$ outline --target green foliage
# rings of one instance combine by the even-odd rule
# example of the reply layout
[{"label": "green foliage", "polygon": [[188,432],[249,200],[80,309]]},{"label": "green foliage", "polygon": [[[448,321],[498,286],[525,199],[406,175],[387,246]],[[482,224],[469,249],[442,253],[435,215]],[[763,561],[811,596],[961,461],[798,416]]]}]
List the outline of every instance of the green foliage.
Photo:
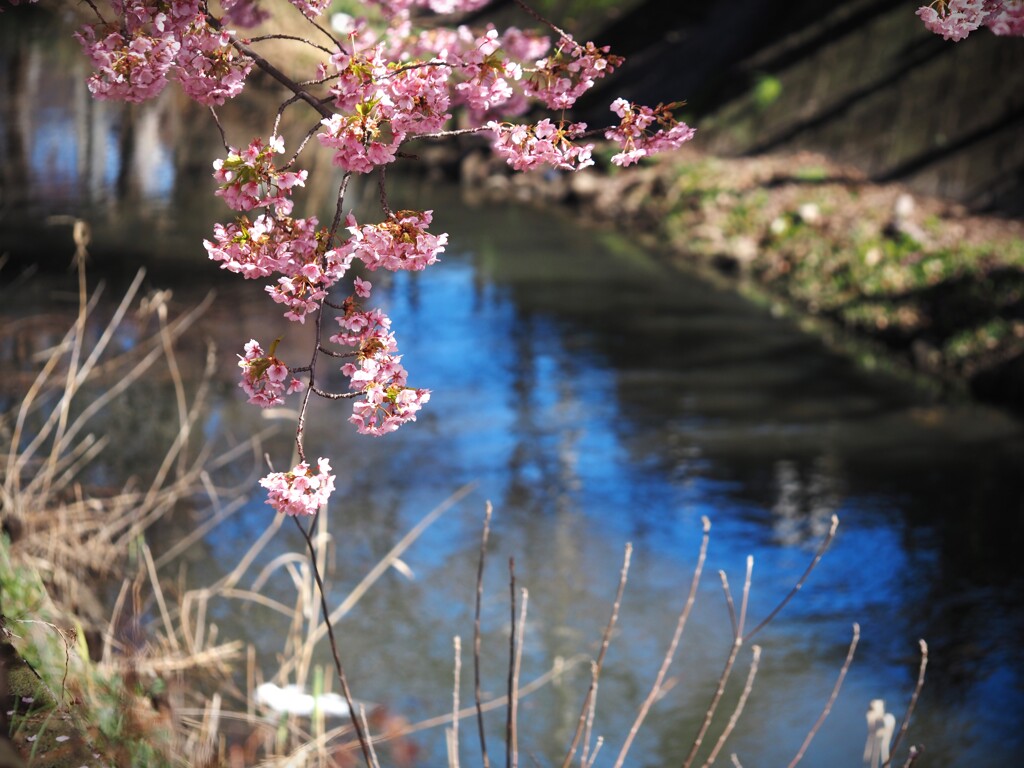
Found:
[{"label": "green foliage", "polygon": [[751,93],[751,95],[754,103],[759,110],[764,110],[770,107],[779,99],[782,94],[783,87],[781,81],[772,75],[762,74],[757,77]]},{"label": "green foliage", "polygon": [[1009,344],[1020,346],[1024,343],[1024,323],[1010,321],[1000,317],[996,317],[975,327],[966,329],[950,337],[943,347],[942,353],[955,364],[963,365]]}]

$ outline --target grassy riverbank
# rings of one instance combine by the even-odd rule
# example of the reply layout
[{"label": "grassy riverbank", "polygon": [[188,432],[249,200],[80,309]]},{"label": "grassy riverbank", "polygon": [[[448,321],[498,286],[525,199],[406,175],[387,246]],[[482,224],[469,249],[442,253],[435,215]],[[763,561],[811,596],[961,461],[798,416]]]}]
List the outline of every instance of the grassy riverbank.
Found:
[{"label": "grassy riverbank", "polygon": [[567,202],[588,219],[643,237],[678,263],[709,268],[733,281],[738,288],[755,292],[844,332],[849,338],[870,341],[900,365],[909,366],[949,389],[967,389],[976,397],[1022,411],[1024,405],[1024,222],[971,214],[959,205],[913,195],[899,186],[871,184],[859,172],[812,153],[725,159],[690,150],[659,158],[627,173],[606,163],[604,171],[588,171],[556,180],[538,175],[483,183],[493,194]]}]

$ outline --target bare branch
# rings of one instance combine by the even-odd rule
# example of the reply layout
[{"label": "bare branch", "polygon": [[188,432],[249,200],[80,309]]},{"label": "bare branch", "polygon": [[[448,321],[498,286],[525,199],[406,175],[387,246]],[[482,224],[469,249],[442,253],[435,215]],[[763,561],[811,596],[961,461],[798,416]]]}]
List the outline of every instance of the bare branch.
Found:
[{"label": "bare branch", "polygon": [[476,598],[474,628],[474,661],[475,699],[478,727],[484,768],[489,768],[490,764],[486,744],[483,716],[481,689],[481,665],[480,661],[481,643],[481,610],[483,587],[483,575],[487,543],[489,535],[492,506],[489,500],[486,504],[484,524],[481,541],[476,590]]},{"label": "bare branch", "polygon": [[459,740],[458,736],[460,703],[461,660],[461,639],[458,635],[453,638],[454,659],[453,682],[453,699],[452,722],[450,733],[449,764],[450,768],[459,768]]},{"label": "bare branch", "polygon": [[627,543],[625,550],[615,599],[613,603],[611,615],[603,633],[601,647],[593,671],[591,683],[582,705],[579,721],[570,746],[562,764],[562,768],[568,768],[579,744],[586,720],[592,720],[598,682],[604,659],[610,644],[611,635],[616,624],[628,575],[632,550],[632,545]]},{"label": "bare branch", "polygon": [[631,745],[651,707],[661,693],[668,670],[674,658],[675,653],[694,603],[707,552],[711,524],[707,517],[702,517],[703,537],[687,600],[677,622],[674,634],[663,659],[654,683],[647,697],[641,706],[614,764],[614,768],[619,768],[623,765]]},{"label": "bare branch", "polygon": [[735,727],[744,709],[753,687],[754,680],[758,669],[761,652],[760,646],[754,645],[752,649],[752,661],[743,690],[732,715],[725,729],[720,736],[710,755],[705,763],[705,767],[712,765]]},{"label": "bare branch", "polygon": [[311,522],[308,531],[301,523],[297,517],[293,517],[296,526],[302,534],[306,542],[309,553],[309,563],[317,586],[321,608],[338,679],[349,710],[350,717],[366,763],[371,768],[376,768],[376,758],[358,715],[356,707],[340,657],[339,649],[334,633],[322,578],[317,564],[316,547],[311,536],[311,532],[315,524],[315,517]]},{"label": "bare branch", "polygon": [[833,514],[830,529],[811,562],[789,594],[785,597],[767,617],[744,637],[745,641],[749,640],[772,621],[802,588],[830,545],[834,538],[839,524],[839,517]]},{"label": "bare branch", "polygon": [[797,754],[790,763],[788,768],[794,768],[800,762],[814,737],[828,716],[837,698],[847,673],[852,663],[859,640],[860,632],[859,624],[853,623],[853,635],[846,658],[830,696],[823,710],[807,735]]},{"label": "bare branch", "polygon": [[517,761],[515,741],[515,733],[516,703],[514,693],[515,683],[516,633],[516,603],[514,557],[509,557],[510,598],[509,664],[507,685],[508,693],[508,702],[506,718],[506,768],[513,768]]},{"label": "bare branch", "polygon": [[884,763],[882,768],[891,764],[896,749],[906,734],[913,713],[925,681],[925,676],[928,660],[928,647],[926,641],[922,639],[919,641],[921,657],[917,682],[905,715],[895,739],[891,747],[889,759]]}]

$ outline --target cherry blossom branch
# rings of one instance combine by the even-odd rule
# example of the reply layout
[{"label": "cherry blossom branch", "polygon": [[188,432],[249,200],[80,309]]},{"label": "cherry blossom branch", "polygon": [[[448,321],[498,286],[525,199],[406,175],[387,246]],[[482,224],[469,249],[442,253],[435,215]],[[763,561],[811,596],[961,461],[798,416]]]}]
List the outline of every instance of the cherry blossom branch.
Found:
[{"label": "cherry blossom branch", "polygon": [[99,10],[92,0],[81,0],[84,2],[91,8],[98,18],[100,23],[105,24],[107,23]]},{"label": "cherry blossom branch", "polygon": [[285,74],[246,44],[235,35],[229,35],[230,42],[240,53],[252,59],[256,66],[262,70],[312,107],[325,118],[330,118],[333,112],[324,106],[318,98],[314,96]]},{"label": "cherry blossom branch", "polygon": [[320,397],[331,400],[351,399],[359,396],[359,393],[355,392],[339,393],[333,393],[327,392],[316,387],[311,387],[308,389]]},{"label": "cherry blossom branch", "polygon": [[527,14],[559,35],[564,38],[572,38],[569,34],[553,23],[541,15],[534,9],[521,0],[513,0],[514,4],[516,5]]},{"label": "cherry blossom branch", "polygon": [[220,133],[222,144],[226,151],[230,152],[230,149],[225,131],[220,121],[214,105],[210,105],[209,109],[215,125]]},{"label": "cherry blossom branch", "polygon": [[256,43],[271,40],[290,40],[304,43],[329,55],[333,55],[334,51],[311,41],[306,38],[299,36],[281,33],[275,33],[273,34],[268,34],[247,38],[250,43]]},{"label": "cherry blossom branch", "polygon": [[378,183],[380,204],[385,217],[390,217],[392,214],[388,204],[386,189],[386,166],[381,165],[378,170]]},{"label": "cherry blossom branch", "polygon": [[310,521],[309,528],[304,527],[297,517],[292,518],[307,544],[310,565],[318,590],[321,611],[325,624],[337,676],[347,704],[351,721],[368,767],[376,764],[373,750],[357,714],[357,710],[340,657],[338,645],[331,622],[323,581],[317,563],[316,547],[312,539],[311,533],[319,517],[319,511]]},{"label": "cherry blossom branch", "polygon": [[303,443],[305,422],[309,400],[316,387],[315,380],[316,364],[322,342],[322,315],[323,301],[321,300],[315,319],[315,340],[308,369],[308,385],[302,397],[296,428],[295,440],[298,456],[304,464],[306,460]]}]

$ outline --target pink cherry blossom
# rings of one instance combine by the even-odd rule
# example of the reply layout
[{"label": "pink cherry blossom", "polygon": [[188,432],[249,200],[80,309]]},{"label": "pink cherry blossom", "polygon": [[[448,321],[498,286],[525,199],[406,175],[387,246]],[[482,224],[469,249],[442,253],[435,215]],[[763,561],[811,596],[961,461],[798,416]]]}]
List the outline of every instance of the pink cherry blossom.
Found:
[{"label": "pink cherry blossom", "polygon": [[307,177],[307,171],[292,172],[278,171],[273,164],[273,154],[284,152],[284,142],[279,136],[273,136],[265,146],[260,138],[254,139],[245,151],[229,148],[228,157],[214,161],[214,178],[222,185],[216,192],[232,209],[242,211],[264,206],[275,206],[278,215],[287,216],[292,212],[293,203],[287,196],[295,186],[303,186]]},{"label": "pink cherry blossom", "polygon": [[225,20],[234,25],[241,27],[252,27],[256,26],[269,18],[270,14],[261,7],[260,0],[221,0],[221,7],[225,15]]},{"label": "pink cherry blossom", "polygon": [[993,3],[985,23],[994,34],[1001,36],[1024,36],[1024,0],[1002,0],[1002,2]]},{"label": "pink cherry blossom", "polygon": [[288,472],[271,473],[260,480],[260,485],[268,490],[267,503],[280,513],[291,515],[315,515],[327,502],[334,489],[335,475],[331,474],[330,460],[320,457],[317,462],[318,472],[314,475],[307,462],[301,462]]},{"label": "pink cherry blossom", "polygon": [[[363,310],[358,308],[355,297],[350,296],[342,303],[343,313],[335,318],[342,330],[330,337],[332,343],[354,348],[355,361],[344,365],[341,370],[350,380],[350,389],[363,393],[363,399],[354,402],[350,420],[361,434],[382,435],[395,430],[404,423],[415,420],[417,413],[430,397],[429,391],[407,387],[407,371],[402,365],[389,317],[379,309]],[[368,284],[357,279],[357,291],[365,289],[368,297]]]},{"label": "pink cherry blossom", "polygon": [[918,9],[917,14],[922,20],[928,30],[941,35],[947,40],[958,41],[964,39],[973,31],[979,28],[985,20],[986,13],[985,0],[949,0],[939,4],[941,12],[931,7],[922,7]]},{"label": "pink cherry blossom", "polygon": [[[695,131],[684,123],[675,120],[672,110],[682,104],[659,105],[654,108],[633,104],[621,98],[612,103],[611,108],[620,118],[620,125],[606,130],[604,138],[617,142],[623,150],[611,158],[613,164],[627,166],[637,162],[643,157],[677,148],[694,137]],[[651,130],[655,125],[662,126],[656,130]]]},{"label": "pink cherry blossom", "polygon": [[372,103],[362,102],[366,106],[355,114],[344,116],[337,113],[322,121],[325,131],[316,135],[322,145],[336,150],[332,163],[344,170],[367,174],[377,166],[393,162],[399,146],[405,137],[404,133],[394,130],[387,118],[378,111]]},{"label": "pink cherry blossom", "polygon": [[378,384],[372,384],[365,389],[365,400],[355,402],[349,421],[355,425],[360,434],[379,436],[393,432],[405,423],[416,420],[416,415],[430,398],[430,390],[391,386],[386,388]]},{"label": "pink cherry blossom", "polygon": [[567,109],[573,106],[578,98],[595,84],[596,80],[608,75],[623,62],[622,57],[610,54],[608,46],[598,48],[591,42],[581,45],[568,36],[562,36],[553,54],[536,62],[536,67],[526,81],[525,87],[527,94],[543,102],[551,109]]},{"label": "pink cherry blossom", "polygon": [[118,31],[98,25],[87,25],[75,34],[96,70],[88,79],[88,88],[95,98],[140,102],[156,97],[166,87],[168,74],[174,64],[180,45],[171,32],[158,32],[152,35],[140,31],[125,37]]},{"label": "pink cherry blossom", "polygon": [[316,19],[322,14],[326,7],[330,4],[331,0],[289,0],[291,4],[301,11],[308,19]]},{"label": "pink cherry blossom", "polygon": [[239,356],[239,366],[242,370],[242,378],[239,385],[249,396],[248,402],[266,408],[283,403],[283,395],[298,391],[303,387],[303,383],[294,377],[289,381],[289,369],[274,356],[278,341],[273,343],[269,354],[265,354],[258,342],[252,339],[245,346],[245,356]]},{"label": "pink cherry blossom", "polygon": [[371,294],[372,283],[357,277],[354,280],[354,288],[356,295],[362,298],[369,298]]},{"label": "pink cherry blossom", "polygon": [[556,125],[546,118],[535,125],[521,125],[501,124],[492,121],[486,126],[496,134],[492,147],[496,154],[504,159],[514,170],[528,170],[545,165],[550,165],[563,170],[577,171],[595,164],[592,158],[593,144],[576,145],[572,140],[582,135],[586,130],[586,123],[562,124]]},{"label": "pink cherry blossom", "polygon": [[241,56],[230,43],[230,32],[226,30],[215,31],[207,21],[205,16],[200,14],[181,32],[181,47],[177,55],[177,76],[187,96],[204,105],[220,105],[239,94],[244,86],[245,80],[254,62],[247,57]]},{"label": "pink cherry blossom", "polygon": [[418,271],[436,262],[439,254],[443,252],[447,243],[447,234],[434,235],[426,231],[432,220],[432,211],[397,211],[389,214],[387,220],[378,224],[360,226],[352,215],[348,215],[346,223],[351,237],[340,250],[351,257],[359,259],[372,271],[381,268],[393,271],[403,270]]}]

